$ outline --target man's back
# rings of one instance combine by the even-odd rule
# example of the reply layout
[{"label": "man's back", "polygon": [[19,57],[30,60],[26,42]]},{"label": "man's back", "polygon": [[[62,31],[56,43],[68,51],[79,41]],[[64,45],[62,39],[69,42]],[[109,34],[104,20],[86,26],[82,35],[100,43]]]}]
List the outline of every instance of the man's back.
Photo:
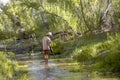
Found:
[{"label": "man's back", "polygon": [[49,44],[51,41],[51,39],[47,36],[45,36],[42,41],[43,49],[44,50],[50,50],[50,48]]}]

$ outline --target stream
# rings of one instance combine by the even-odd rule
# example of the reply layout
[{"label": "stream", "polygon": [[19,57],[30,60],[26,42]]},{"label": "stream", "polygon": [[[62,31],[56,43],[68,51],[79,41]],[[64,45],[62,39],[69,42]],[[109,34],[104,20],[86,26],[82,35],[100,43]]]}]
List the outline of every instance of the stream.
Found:
[{"label": "stream", "polygon": [[75,68],[72,66],[66,64],[71,63],[72,65],[72,61],[68,58],[59,58],[61,59],[51,58],[50,56],[48,67],[49,65],[49,69],[47,69],[45,63],[44,65],[44,60],[43,56],[39,56],[42,54],[33,55],[31,56],[20,54],[18,55],[16,55],[16,57],[17,59],[20,64],[27,65],[28,67],[29,68],[21,69],[22,70],[26,70],[28,71],[27,76],[28,74],[28,80],[120,80],[120,78],[112,76],[103,76],[105,77],[97,75],[96,73],[84,72],[71,72],[67,69],[70,68]]}]

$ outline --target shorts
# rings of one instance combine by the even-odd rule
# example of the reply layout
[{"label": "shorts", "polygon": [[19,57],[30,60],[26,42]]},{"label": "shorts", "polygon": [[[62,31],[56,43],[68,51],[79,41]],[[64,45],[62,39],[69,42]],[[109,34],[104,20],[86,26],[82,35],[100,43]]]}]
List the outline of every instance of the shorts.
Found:
[{"label": "shorts", "polygon": [[44,54],[49,54],[50,52],[50,50],[43,50],[44,52]]}]

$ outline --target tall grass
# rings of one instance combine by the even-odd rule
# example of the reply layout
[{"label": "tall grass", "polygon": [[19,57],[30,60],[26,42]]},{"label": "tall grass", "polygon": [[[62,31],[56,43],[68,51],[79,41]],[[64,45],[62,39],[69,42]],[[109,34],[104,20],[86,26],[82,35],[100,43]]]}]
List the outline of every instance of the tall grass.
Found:
[{"label": "tall grass", "polygon": [[80,63],[83,62],[81,63],[85,62],[83,63],[88,62],[92,62],[92,64],[97,64],[96,66],[100,68],[98,69],[104,68],[104,70],[116,72],[116,71],[120,71],[120,34],[118,33],[107,33],[103,34],[95,35],[83,37],[78,40],[76,40],[76,41],[72,43],[73,44],[68,46],[72,47],[71,46],[73,47],[73,51],[72,51],[71,55],[73,59]]}]

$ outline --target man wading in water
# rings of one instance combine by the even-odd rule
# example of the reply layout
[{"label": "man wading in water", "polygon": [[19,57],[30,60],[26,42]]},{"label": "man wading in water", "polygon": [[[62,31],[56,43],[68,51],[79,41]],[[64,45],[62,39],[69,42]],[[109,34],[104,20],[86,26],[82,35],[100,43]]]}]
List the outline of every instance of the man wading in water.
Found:
[{"label": "man wading in water", "polygon": [[45,68],[48,69],[49,68],[48,65],[48,60],[51,47],[51,45],[50,47],[52,34],[51,32],[48,32],[46,36],[44,37],[42,41],[42,45],[44,53],[45,64]]}]

